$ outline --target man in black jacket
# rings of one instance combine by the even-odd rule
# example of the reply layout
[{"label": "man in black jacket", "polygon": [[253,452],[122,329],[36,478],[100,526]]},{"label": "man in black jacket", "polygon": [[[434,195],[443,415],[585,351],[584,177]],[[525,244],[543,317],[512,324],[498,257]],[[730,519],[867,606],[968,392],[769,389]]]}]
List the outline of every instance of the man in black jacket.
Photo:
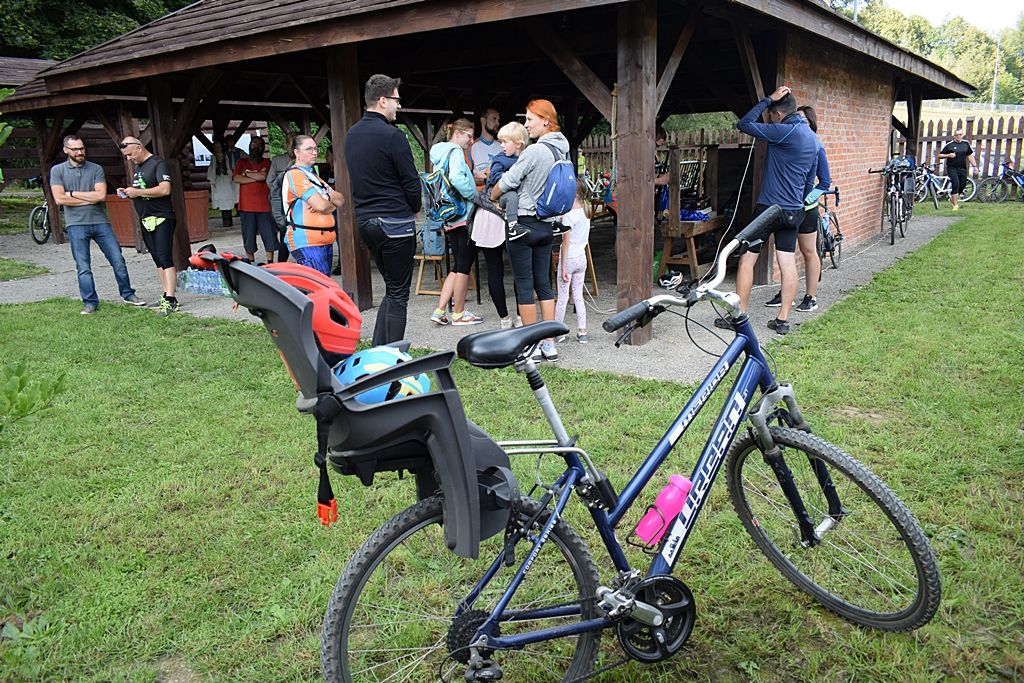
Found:
[{"label": "man in black jacket", "polygon": [[372,339],[374,345],[381,345],[404,339],[414,259],[416,248],[414,215],[421,209],[422,197],[419,177],[406,136],[393,125],[400,105],[400,79],[378,74],[370,77],[365,85],[364,98],[367,110],[362,119],[350,128],[345,139],[345,156],[349,171],[355,217],[360,236],[371,252],[385,283],[385,294],[379,307]]}]

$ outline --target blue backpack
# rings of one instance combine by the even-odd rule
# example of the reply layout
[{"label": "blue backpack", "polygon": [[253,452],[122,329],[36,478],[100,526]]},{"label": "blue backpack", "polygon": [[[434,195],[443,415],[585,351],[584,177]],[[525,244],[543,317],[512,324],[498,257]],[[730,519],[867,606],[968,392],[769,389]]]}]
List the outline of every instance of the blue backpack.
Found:
[{"label": "blue backpack", "polygon": [[549,171],[542,196],[537,200],[537,216],[541,219],[546,219],[564,215],[571,210],[576,196],[577,186],[575,170],[572,164],[568,159],[563,157],[556,147],[546,142],[542,142],[551,152],[556,161]]},{"label": "blue backpack", "polygon": [[452,185],[447,174],[451,156],[458,148],[450,150],[443,163],[430,173],[420,173],[420,177],[425,193],[425,213],[428,220],[446,227],[467,213],[467,202]]}]

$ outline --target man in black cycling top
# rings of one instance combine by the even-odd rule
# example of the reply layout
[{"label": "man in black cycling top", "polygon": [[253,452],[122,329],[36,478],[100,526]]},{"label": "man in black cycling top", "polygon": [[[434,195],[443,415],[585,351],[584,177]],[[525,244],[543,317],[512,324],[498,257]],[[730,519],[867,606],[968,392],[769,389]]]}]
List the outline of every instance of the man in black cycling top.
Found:
[{"label": "man in black cycling top", "polygon": [[959,196],[966,184],[968,162],[977,171],[978,166],[974,159],[974,154],[970,143],[963,139],[964,131],[959,128],[954,131],[954,140],[943,147],[937,157],[941,159],[946,159],[946,172],[950,179],[951,185],[950,201],[954,211],[959,211]]}]

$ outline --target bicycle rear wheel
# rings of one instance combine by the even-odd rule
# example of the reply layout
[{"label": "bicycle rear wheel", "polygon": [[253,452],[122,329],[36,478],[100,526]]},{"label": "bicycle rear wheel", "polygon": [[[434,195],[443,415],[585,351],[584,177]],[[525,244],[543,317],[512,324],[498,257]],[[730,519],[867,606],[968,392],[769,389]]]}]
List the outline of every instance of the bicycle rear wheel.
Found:
[{"label": "bicycle rear wheel", "polygon": [[843,236],[839,228],[839,223],[838,219],[835,215],[830,213],[829,215],[830,229],[829,241],[831,246],[829,253],[831,262],[834,269],[838,269],[841,261]]},{"label": "bicycle rear wheel", "polygon": [[29,215],[29,226],[31,236],[34,242],[41,245],[48,241],[51,232],[48,217],[47,207],[44,205],[33,208]]},{"label": "bicycle rear wheel", "polygon": [[[912,630],[924,625],[934,616],[940,602],[941,586],[938,565],[926,538],[912,514],[876,476],[850,456],[816,436],[791,429],[771,427],[772,435],[792,473],[793,481],[814,524],[835,520],[834,526],[811,548],[799,543],[794,513],[780,486],[779,481],[749,433],[736,441],[730,452],[727,467],[728,488],[735,510],[757,546],[785,577],[832,612],[859,625],[890,631]],[[825,463],[842,506],[840,515],[832,518],[812,463]]]},{"label": "bicycle rear wheel", "polygon": [[933,184],[929,183],[928,192],[931,196],[935,210],[939,209],[939,203],[938,190]]},{"label": "bicycle rear wheel", "polygon": [[1004,202],[1008,194],[1008,186],[1000,177],[989,177],[982,180],[978,189],[978,197],[980,202],[985,203],[999,203]]},{"label": "bicycle rear wheel", "polygon": [[909,198],[905,195],[901,194],[898,200],[899,204],[899,208],[900,220],[898,224],[899,232],[901,238],[905,238],[909,217]]},{"label": "bicycle rear wheel", "polygon": [[965,202],[971,201],[976,195],[978,187],[976,182],[972,177],[967,177],[965,183],[964,187],[960,194],[960,201]]},{"label": "bicycle rear wheel", "polygon": [[[321,656],[324,681],[336,682],[452,680],[470,654],[466,647],[519,566],[501,567],[469,609],[456,619],[457,609],[502,550],[504,542],[501,533],[481,544],[479,561],[458,557],[448,550],[443,539],[441,498],[434,496],[416,503],[381,526],[354,555],[340,577],[326,611],[322,632]],[[596,616],[597,570],[583,541],[564,520],[557,521],[545,545],[505,611],[506,618],[516,611],[569,604],[581,606],[581,615],[501,622],[502,635],[579,622]],[[500,665],[507,681],[567,680],[588,674],[595,659],[600,638],[600,630],[525,646],[524,650],[497,652],[490,656]],[[522,497],[514,510],[522,526],[539,510],[538,502]],[[532,543],[522,541],[516,544],[516,558],[521,562]],[[530,530],[535,535],[548,515],[546,511]]]}]

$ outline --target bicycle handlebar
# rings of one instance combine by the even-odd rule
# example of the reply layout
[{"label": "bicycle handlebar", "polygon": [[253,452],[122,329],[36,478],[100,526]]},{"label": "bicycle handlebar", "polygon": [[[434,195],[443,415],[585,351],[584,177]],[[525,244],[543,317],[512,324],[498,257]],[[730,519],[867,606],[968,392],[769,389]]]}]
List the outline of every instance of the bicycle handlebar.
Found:
[{"label": "bicycle handlebar", "polygon": [[715,288],[725,279],[728,256],[738,248],[746,249],[750,243],[761,238],[764,232],[783,217],[782,209],[776,205],[772,205],[753,220],[724,247],[718,257],[715,277],[709,282],[692,289],[687,286],[678,291],[685,291],[685,298],[668,295],[659,295],[634,304],[610,317],[602,323],[602,328],[607,332],[612,332],[630,324],[635,323],[641,327],[649,323],[652,319],[672,306],[683,306],[688,308],[706,298],[712,299],[725,305],[729,308],[738,308],[738,301],[735,294],[718,292]]}]

